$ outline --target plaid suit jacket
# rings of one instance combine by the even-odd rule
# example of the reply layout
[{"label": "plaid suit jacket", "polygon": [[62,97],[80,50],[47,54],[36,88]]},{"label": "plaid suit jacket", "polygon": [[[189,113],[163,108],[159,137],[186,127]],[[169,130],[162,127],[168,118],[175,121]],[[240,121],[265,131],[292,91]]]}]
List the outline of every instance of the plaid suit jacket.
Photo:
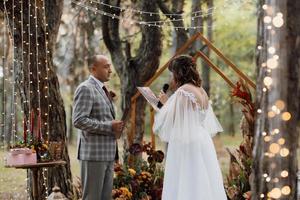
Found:
[{"label": "plaid suit jacket", "polygon": [[78,160],[103,161],[113,161],[115,157],[116,149],[116,140],[115,135],[112,131],[112,120],[115,119],[115,113],[114,108],[111,102],[106,95],[104,91],[96,81],[91,77],[79,85],[75,92],[74,98],[73,111],[73,125],[77,128],[81,130],[81,132],[78,138]]}]

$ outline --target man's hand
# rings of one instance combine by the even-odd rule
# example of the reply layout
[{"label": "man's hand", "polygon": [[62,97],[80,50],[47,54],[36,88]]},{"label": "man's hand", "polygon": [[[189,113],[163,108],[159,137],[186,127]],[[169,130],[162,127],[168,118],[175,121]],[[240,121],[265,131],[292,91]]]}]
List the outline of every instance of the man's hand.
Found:
[{"label": "man's hand", "polygon": [[116,136],[116,138],[120,138],[122,132],[124,127],[124,122],[122,121],[117,120],[113,120],[112,123],[112,129]]}]

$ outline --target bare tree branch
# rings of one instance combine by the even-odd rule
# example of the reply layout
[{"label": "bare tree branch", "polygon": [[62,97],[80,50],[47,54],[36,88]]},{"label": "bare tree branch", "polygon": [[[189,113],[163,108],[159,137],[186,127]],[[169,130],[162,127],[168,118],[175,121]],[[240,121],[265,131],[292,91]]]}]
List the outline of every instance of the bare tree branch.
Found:
[{"label": "bare tree branch", "polygon": [[[125,59],[124,55],[122,51],[122,45],[121,40],[119,34],[119,21],[117,18],[113,19],[107,16],[102,16],[102,31],[104,42],[106,46],[110,52],[113,59],[115,69],[119,75],[123,72],[123,67]],[[111,13],[117,15],[115,16],[120,16],[120,10],[106,7],[107,6],[103,6],[102,9],[107,13]],[[120,6],[120,0],[117,0],[117,2],[115,6]],[[103,2],[107,4],[110,2],[107,0]],[[110,11],[113,10],[113,13]]]}]

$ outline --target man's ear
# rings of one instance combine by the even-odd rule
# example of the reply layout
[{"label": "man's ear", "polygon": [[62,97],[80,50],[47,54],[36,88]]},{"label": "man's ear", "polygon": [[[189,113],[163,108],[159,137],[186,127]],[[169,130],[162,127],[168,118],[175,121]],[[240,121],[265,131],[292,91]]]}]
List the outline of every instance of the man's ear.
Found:
[{"label": "man's ear", "polygon": [[94,72],[95,70],[95,66],[93,64],[90,69],[90,72]]}]

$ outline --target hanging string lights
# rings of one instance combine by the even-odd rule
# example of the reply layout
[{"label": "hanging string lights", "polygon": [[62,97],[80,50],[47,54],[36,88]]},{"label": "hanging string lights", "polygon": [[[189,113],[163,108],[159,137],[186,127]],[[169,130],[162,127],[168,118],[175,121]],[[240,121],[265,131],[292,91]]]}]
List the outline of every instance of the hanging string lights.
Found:
[{"label": "hanging string lights", "polygon": [[[176,30],[181,29],[189,30],[190,29],[197,29],[205,27],[203,26],[174,26],[171,22],[183,21],[181,22],[190,21],[187,19],[195,20],[198,18],[204,18],[210,15],[212,15],[217,11],[221,13],[227,6],[232,6],[235,4],[246,4],[252,1],[251,0],[242,2],[235,0],[234,1],[230,0],[226,0],[223,6],[218,7],[216,6],[209,8],[205,11],[200,10],[189,13],[179,13],[163,14],[159,12],[152,12],[146,11],[130,8],[122,7],[109,4],[102,1],[89,0],[85,1],[75,0],[70,0],[77,8],[79,7],[91,12],[109,17],[112,19],[118,19],[122,23],[130,23],[131,25],[135,24],[138,25],[142,25],[150,27],[172,27],[176,29]],[[151,21],[142,21],[116,15],[114,12],[116,10],[123,13],[131,13],[132,16],[136,14],[141,15],[147,15],[151,16],[156,15],[165,16],[165,20]],[[107,8],[112,12],[106,12],[98,7],[103,7]]]},{"label": "hanging string lights", "polygon": [[[41,3],[36,0],[30,1],[25,5],[22,0],[12,0],[10,3],[11,9],[9,13],[6,6],[7,4],[7,0],[3,0],[4,16],[3,24],[4,28],[3,54],[3,93],[5,101],[3,103],[3,111],[1,114],[5,120],[7,116],[6,106],[7,86],[11,87],[11,111],[9,119],[11,126],[11,142],[14,146],[18,142],[22,142],[22,140],[17,134],[16,111],[17,103],[16,80],[18,78],[21,85],[29,85],[24,90],[20,90],[20,93],[24,98],[22,102],[24,108],[27,106],[29,114],[27,118],[21,108],[21,112],[24,116],[23,124],[24,130],[23,140],[24,144],[33,142],[34,135],[33,134],[34,130],[33,131],[34,120],[33,115],[38,115],[38,130],[36,130],[38,140],[48,144],[49,136],[49,109],[51,106],[48,101],[49,93],[49,70],[48,60],[49,56],[47,23],[46,20],[45,2],[42,0]],[[46,169],[42,170],[43,184],[45,188],[45,199],[48,195],[48,183],[47,181],[48,173]],[[20,33],[21,47],[19,50],[15,42],[15,38],[17,29],[17,25],[20,25]],[[33,109],[32,98],[34,97],[34,93],[37,94],[37,113]],[[8,39],[11,46],[11,56],[6,54]],[[45,99],[47,107],[42,111],[41,105],[42,99]],[[43,44],[40,44],[40,32],[44,33],[44,37]],[[16,77],[16,66],[20,67],[20,72],[18,72],[18,77]],[[1,125],[4,130],[7,125],[4,120]],[[46,139],[42,137],[42,130],[45,130]],[[45,58],[40,59],[44,52],[46,54]],[[5,138],[5,129],[1,137]],[[8,58],[12,59],[11,64],[9,64]],[[36,83],[33,82],[35,75],[36,77]],[[20,57],[16,59],[18,53],[20,53]],[[28,188],[26,189],[27,195],[29,194]],[[26,57],[27,65],[24,65]],[[9,38],[5,37],[8,32]],[[43,69],[45,69],[45,73],[42,73]],[[25,76],[24,71],[28,71]],[[42,115],[44,115],[44,120],[42,120]],[[13,21],[9,21],[11,18]],[[44,46],[43,50],[41,46]],[[26,12],[24,13],[25,8]]]},{"label": "hanging string lights", "polygon": [[[175,26],[175,27],[170,23],[177,21],[184,21],[187,19],[181,18],[182,19],[177,19],[175,18],[170,20],[170,19],[155,21],[142,21],[124,18],[113,13],[103,11],[103,10],[97,8],[97,6],[88,5],[87,3],[79,2],[80,1],[71,0],[72,3],[78,7],[80,7],[92,12],[109,17],[112,19],[117,19],[124,23],[130,20],[130,24],[142,25],[150,27],[173,27],[176,29],[196,29],[204,27],[205,26]],[[159,14],[159,13],[143,11],[132,9],[127,9],[107,4],[104,4],[102,1],[102,5],[103,5],[107,6],[112,9],[117,9],[121,11],[132,12],[140,14],[144,14],[155,15]],[[208,16],[213,14],[213,10],[217,9],[215,8],[216,7],[208,9],[205,13],[204,15],[202,11],[193,12],[192,15],[192,20],[193,20],[197,18]],[[89,1],[90,3],[95,4],[100,3],[93,1]],[[176,14],[173,16],[175,16],[180,14]]]},{"label": "hanging string lights", "polygon": [[[263,178],[266,183],[268,191],[260,194],[260,199],[287,199],[291,192],[291,187],[284,184],[285,180],[289,175],[288,169],[284,169],[276,160],[283,160],[280,162],[285,162],[284,159],[290,156],[290,151],[286,144],[286,140],[279,127],[283,127],[282,125],[291,119],[291,114],[287,111],[287,107],[284,99],[281,99],[280,93],[278,91],[279,80],[277,80],[278,73],[284,73],[284,67],[286,67],[284,61],[279,60],[285,55],[280,55],[280,39],[285,28],[285,16],[278,7],[274,6],[271,1],[270,1],[262,6],[262,10],[264,13],[263,21],[268,40],[265,44],[262,44],[257,47],[261,54],[266,55],[266,60],[261,65],[265,71],[263,79],[262,95],[266,98],[271,97],[268,103],[270,104],[266,113],[266,115],[269,125],[262,133],[262,137],[266,147],[264,155],[266,160],[270,164],[263,175]],[[258,114],[264,114],[260,108],[257,111]]]},{"label": "hanging string lights", "polygon": [[47,108],[44,114],[46,119],[44,123],[43,122],[44,128],[45,131],[46,129],[46,135],[45,142],[48,143],[49,139],[49,109],[51,108],[51,104],[49,104],[49,100],[48,98],[50,94],[49,87],[49,71],[50,71],[48,59],[48,54],[50,53],[48,49],[48,26],[46,19],[45,0],[41,0],[42,2],[42,13],[43,17],[42,18],[43,22],[42,23],[45,34],[44,37],[45,37],[44,41],[45,49],[45,55],[44,65],[46,69],[46,75],[44,79],[45,84],[44,89],[47,92],[44,92],[45,96],[44,96],[46,103]]}]

